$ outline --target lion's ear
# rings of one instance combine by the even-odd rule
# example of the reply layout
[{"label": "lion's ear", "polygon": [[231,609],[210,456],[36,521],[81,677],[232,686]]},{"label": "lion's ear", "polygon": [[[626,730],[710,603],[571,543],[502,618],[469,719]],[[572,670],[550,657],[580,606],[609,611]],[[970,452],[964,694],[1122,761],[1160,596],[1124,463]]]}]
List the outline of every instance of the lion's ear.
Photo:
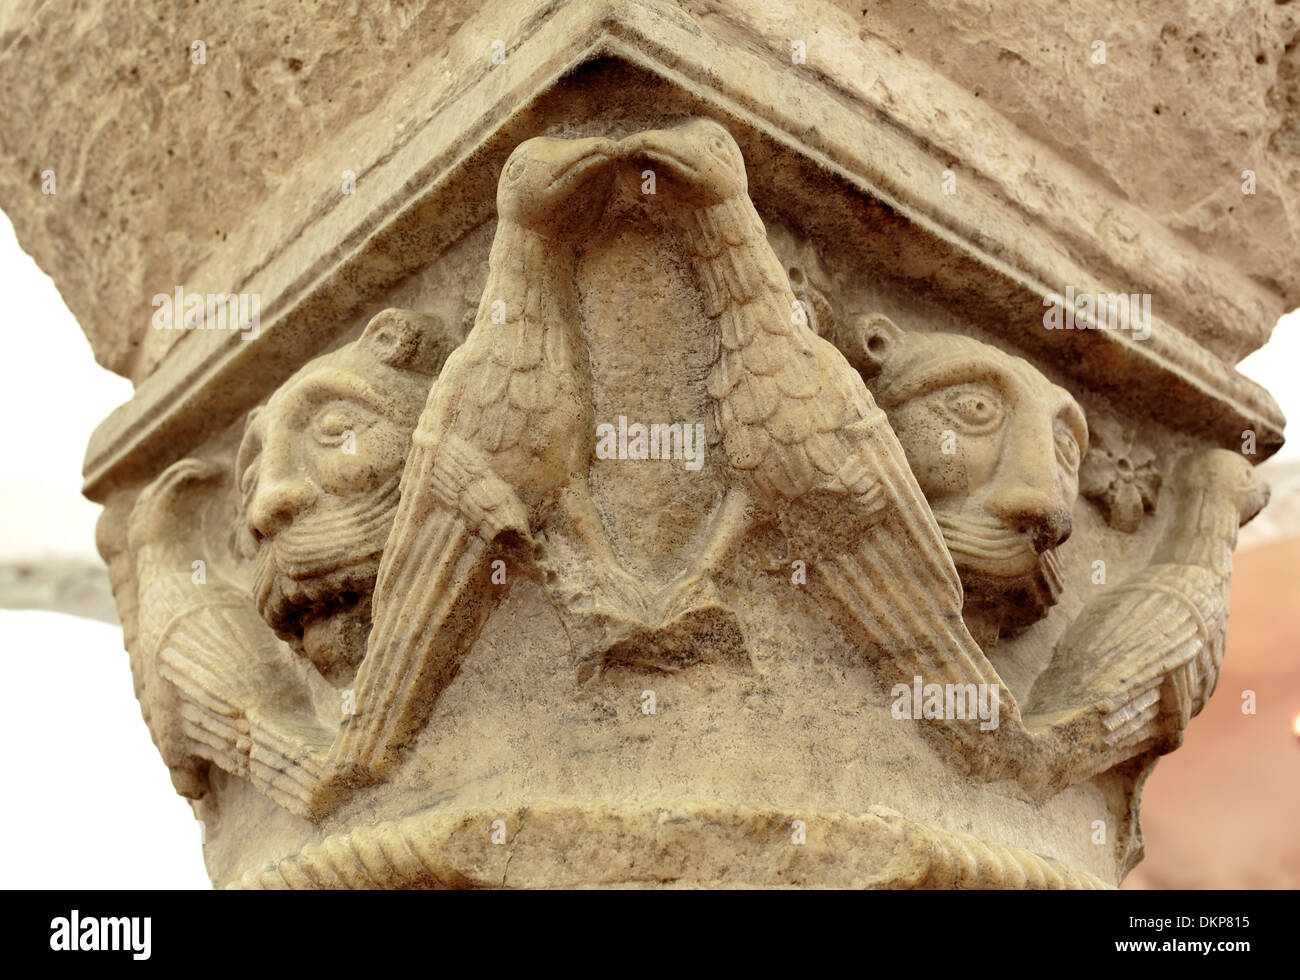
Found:
[{"label": "lion's ear", "polygon": [[436,377],[454,346],[440,317],[407,309],[389,308],[378,313],[368,322],[359,341],[362,346],[369,347],[381,361],[395,367]]},{"label": "lion's ear", "polygon": [[855,317],[848,326],[844,355],[866,381],[876,377],[902,337],[904,331],[883,314],[873,313]]}]

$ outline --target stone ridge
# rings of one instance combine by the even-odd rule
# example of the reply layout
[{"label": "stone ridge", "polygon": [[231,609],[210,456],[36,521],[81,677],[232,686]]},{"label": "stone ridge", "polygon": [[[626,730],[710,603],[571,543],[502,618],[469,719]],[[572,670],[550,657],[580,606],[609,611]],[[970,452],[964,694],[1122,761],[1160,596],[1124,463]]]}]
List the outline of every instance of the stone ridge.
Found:
[{"label": "stone ridge", "polygon": [[[1108,889],[1096,876],[1019,847],[990,842],[914,821],[887,807],[873,806],[867,812],[802,814],[769,808],[694,803],[663,807],[583,804],[538,801],[508,813],[492,810],[434,810],[332,836],[226,884],[227,889],[328,889],[440,887],[809,887],[928,889]],[[791,827],[800,821],[805,829],[806,842],[793,844]],[[490,830],[498,820],[505,839],[493,845]]]}]

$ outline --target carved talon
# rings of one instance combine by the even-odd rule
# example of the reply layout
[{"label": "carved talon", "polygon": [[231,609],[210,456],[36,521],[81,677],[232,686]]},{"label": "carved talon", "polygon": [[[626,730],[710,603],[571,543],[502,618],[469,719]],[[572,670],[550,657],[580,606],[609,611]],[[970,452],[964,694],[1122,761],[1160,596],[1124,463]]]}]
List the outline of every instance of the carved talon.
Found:
[{"label": "carved talon", "polygon": [[594,582],[597,601],[601,599],[612,599],[616,601],[616,611],[629,615],[644,622],[649,611],[649,605],[645,591],[640,582],[619,566],[605,564],[597,570]]},{"label": "carved talon", "polygon": [[723,605],[717,594],[716,587],[710,578],[700,574],[687,572],[674,580],[655,602],[655,621],[660,625],[670,623],[696,608]]}]

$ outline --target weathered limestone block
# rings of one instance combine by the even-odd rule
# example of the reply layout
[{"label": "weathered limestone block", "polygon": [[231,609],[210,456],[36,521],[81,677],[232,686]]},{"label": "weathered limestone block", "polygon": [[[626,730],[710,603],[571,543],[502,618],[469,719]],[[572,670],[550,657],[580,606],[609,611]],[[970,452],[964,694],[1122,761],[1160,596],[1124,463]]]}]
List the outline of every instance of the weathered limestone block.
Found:
[{"label": "weathered limestone block", "polygon": [[[1265,506],[1253,464],[1277,450],[1284,424],[1275,402],[1232,367],[1297,300],[1288,223],[1294,192],[1259,163],[1259,193],[1243,194],[1241,177],[1199,157],[1196,170],[1174,167],[1180,150],[1206,138],[1186,116],[1199,108],[1147,49],[1211,30],[1209,14],[1170,33],[1138,25],[1093,61],[1092,31],[1073,21],[1049,49],[1079,62],[1039,85],[1021,71],[1049,14],[1028,3],[992,49],[988,26],[933,49],[939,29],[928,4],[895,15],[836,10],[836,5],[673,3],[665,0],[403,7],[348,31],[326,4],[277,45],[273,14],[221,14],[239,29],[143,83],[150,98],[119,85],[127,119],[147,110],[157,125],[209,106],[214,125],[192,132],[190,169],[140,192],[121,176],[170,148],[135,145],[107,125],[98,137],[46,122],[6,151],[26,171],[61,127],[83,153],[49,202],[11,174],[0,197],[78,311],[99,357],[137,380],[137,391],[95,434],[86,459],[87,494],[105,503],[99,543],[110,569],[142,711],[178,791],[206,824],[205,855],[214,884],[234,887],[849,885],[849,887],[1115,887],[1142,853],[1136,801],[1159,755],[1179,744],[1216,685],[1223,653],[1236,529]],[[1170,111],[1159,131],[1180,183],[1160,183],[1134,103],[1116,107],[1108,142],[1071,154],[1061,117],[1096,118],[1109,93],[1140,85]],[[1234,147],[1289,168],[1290,109],[1258,92]],[[6,23],[0,73],[40,55],[40,43],[70,15],[60,4],[18,11]],[[1214,70],[1255,60],[1255,33],[1280,40],[1296,29],[1290,12],[1249,15],[1216,33],[1224,58]],[[103,218],[82,223],[89,186],[113,186]],[[1278,79],[1292,70],[1274,41],[1258,42]],[[106,116],[116,102],[88,97],[75,111]],[[364,66],[334,103],[329,81]]]}]

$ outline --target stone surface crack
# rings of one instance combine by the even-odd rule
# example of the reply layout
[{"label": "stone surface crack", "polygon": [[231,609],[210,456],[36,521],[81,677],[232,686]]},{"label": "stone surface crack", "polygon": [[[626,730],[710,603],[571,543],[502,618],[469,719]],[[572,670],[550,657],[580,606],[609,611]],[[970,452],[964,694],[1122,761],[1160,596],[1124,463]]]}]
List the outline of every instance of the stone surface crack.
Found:
[{"label": "stone surface crack", "polygon": [[510,850],[502,876],[500,887],[505,888],[509,867],[514,855],[516,843],[522,833],[528,810],[527,806],[519,813],[519,824],[518,828],[512,836],[509,845]]}]

